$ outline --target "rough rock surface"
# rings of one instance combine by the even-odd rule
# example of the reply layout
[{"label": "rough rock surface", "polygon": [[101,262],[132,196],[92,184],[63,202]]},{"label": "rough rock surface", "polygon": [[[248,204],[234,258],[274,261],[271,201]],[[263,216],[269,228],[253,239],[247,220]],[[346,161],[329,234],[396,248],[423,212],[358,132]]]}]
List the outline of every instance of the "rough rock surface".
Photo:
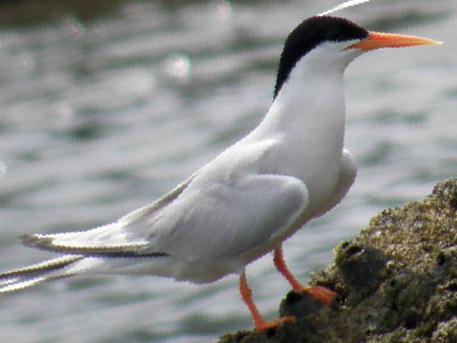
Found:
[{"label": "rough rock surface", "polygon": [[457,343],[457,178],[438,184],[430,195],[421,202],[408,203],[404,207],[385,210],[371,220],[370,225],[351,241],[342,243],[335,249],[335,259],[327,269],[312,276],[310,283],[325,286],[337,292],[337,297],[332,307],[325,307],[304,295],[290,292],[282,302],[280,308],[280,315],[294,315],[297,319],[295,323],[285,325],[269,332],[260,333],[247,331],[223,336],[218,343],[259,343],[263,342],[286,343],[324,342],[353,343],[367,342],[372,343]]}]

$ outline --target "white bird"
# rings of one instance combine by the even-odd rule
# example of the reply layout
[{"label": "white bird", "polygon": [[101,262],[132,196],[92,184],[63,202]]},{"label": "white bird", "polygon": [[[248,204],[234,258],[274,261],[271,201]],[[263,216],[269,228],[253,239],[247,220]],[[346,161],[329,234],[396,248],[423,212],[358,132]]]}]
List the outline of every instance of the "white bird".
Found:
[{"label": "white bird", "polygon": [[54,234],[35,234],[23,236],[22,240],[25,245],[62,254],[63,256],[38,264],[0,274],[0,293],[6,293],[26,288],[47,281],[83,274],[139,274],[165,277],[197,283],[213,282],[229,274],[240,274],[240,292],[252,315],[256,329],[260,331],[280,324],[290,319],[284,318],[269,323],[264,320],[255,306],[245,275],[245,266],[273,250],[275,265],[296,291],[302,291],[329,305],[335,293],[322,287],[304,288],[287,269],[282,256],[281,244],[311,219],[322,215],[339,203],[353,183],[356,175],[356,166],[350,152],[344,149],[345,113],[343,90],[343,72],[352,60],[367,51],[382,48],[440,44],[436,41],[417,37],[370,32],[342,17],[318,16],[306,19],[291,32],[287,39],[280,59],[272,106],[257,127],[160,199],[121,218],[113,223],[86,231]]}]

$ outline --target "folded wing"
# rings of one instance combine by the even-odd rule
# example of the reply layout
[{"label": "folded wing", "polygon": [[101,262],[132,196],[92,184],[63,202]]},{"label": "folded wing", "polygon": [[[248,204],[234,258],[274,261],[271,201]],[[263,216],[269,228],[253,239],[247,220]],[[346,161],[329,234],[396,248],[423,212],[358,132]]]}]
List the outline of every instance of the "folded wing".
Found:
[{"label": "folded wing", "polygon": [[239,256],[251,253],[268,245],[277,237],[285,235],[308,205],[308,193],[305,184],[294,177],[281,175],[246,175],[223,181],[204,188],[189,189],[179,202],[164,210],[156,222],[156,227],[165,229],[159,229],[150,236],[151,246],[157,247],[171,256],[179,257],[187,260],[235,259]]},{"label": "folded wing", "polygon": [[130,213],[113,223],[85,231],[50,234],[31,234],[21,236],[22,243],[27,246],[60,253],[69,254],[75,254],[88,256],[109,257],[148,257],[158,257],[165,256],[165,253],[158,251],[150,251],[149,241],[147,239],[142,230],[135,230],[135,227],[146,218],[152,218],[155,214],[178,198],[191,181],[196,176],[194,174],[184,182],[161,198],[153,203]]},{"label": "folded wing", "polygon": [[305,184],[295,177],[260,173],[258,167],[275,142],[266,142],[249,145],[242,149],[238,148],[233,153],[229,151],[195,174],[174,190],[154,203],[127,215],[114,223],[87,231],[45,235],[38,234],[24,236],[23,240],[26,245],[56,252],[91,257],[173,257],[183,261],[211,260],[216,258],[229,259],[258,250],[263,250],[278,237],[285,235],[308,205],[308,192]]}]

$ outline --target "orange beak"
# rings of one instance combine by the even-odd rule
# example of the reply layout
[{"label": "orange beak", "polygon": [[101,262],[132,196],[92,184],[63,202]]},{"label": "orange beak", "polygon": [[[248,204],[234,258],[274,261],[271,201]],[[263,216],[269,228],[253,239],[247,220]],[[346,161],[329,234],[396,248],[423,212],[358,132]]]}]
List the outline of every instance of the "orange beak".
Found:
[{"label": "orange beak", "polygon": [[412,36],[396,34],[391,34],[376,32],[369,32],[369,36],[365,39],[346,48],[345,50],[350,49],[357,49],[365,51],[369,51],[377,49],[386,48],[392,48],[409,47],[416,46],[439,45],[443,43],[440,41],[425,38]]}]

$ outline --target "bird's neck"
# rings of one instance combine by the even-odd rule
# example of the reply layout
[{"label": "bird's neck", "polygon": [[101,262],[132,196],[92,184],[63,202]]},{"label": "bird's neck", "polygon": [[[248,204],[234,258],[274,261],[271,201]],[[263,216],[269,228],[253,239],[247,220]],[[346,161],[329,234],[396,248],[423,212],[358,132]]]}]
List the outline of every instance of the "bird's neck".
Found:
[{"label": "bird's neck", "polygon": [[297,177],[307,185],[312,202],[309,207],[310,213],[320,208],[321,204],[326,202],[333,193],[340,173],[344,139],[345,114],[343,90],[343,70],[339,73],[329,73],[325,74],[312,72],[299,74],[295,73],[281,89],[272,106],[264,119],[251,135],[250,139],[259,140],[272,139],[278,142],[269,155],[268,172]]},{"label": "bird's neck", "polygon": [[344,135],[345,113],[343,86],[343,70],[314,70],[304,65],[298,65],[288,80],[279,92],[266,116],[256,130],[261,135],[271,136],[280,135],[291,144],[299,144],[313,148],[325,146],[342,149]]}]

